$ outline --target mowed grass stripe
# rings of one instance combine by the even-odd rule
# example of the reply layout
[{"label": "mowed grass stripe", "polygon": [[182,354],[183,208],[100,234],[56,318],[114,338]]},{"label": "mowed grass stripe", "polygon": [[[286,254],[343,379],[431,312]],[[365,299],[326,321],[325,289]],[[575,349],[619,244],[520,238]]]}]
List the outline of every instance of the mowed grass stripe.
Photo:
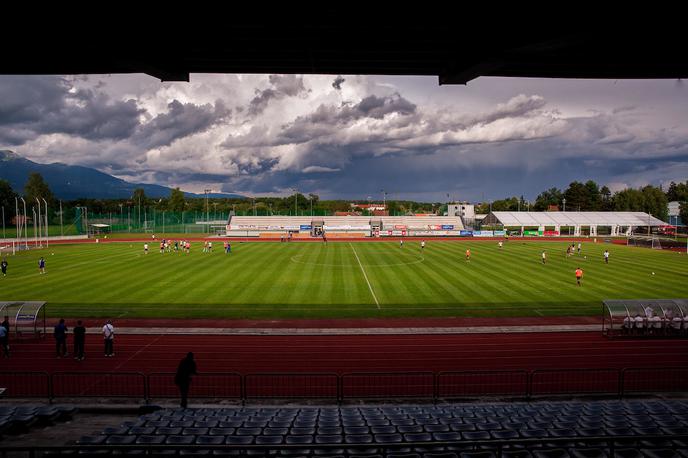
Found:
[{"label": "mowed grass stripe", "polygon": [[[670,252],[607,244],[583,243],[583,253],[588,259],[576,255],[567,259],[564,254],[567,242],[509,241],[500,251],[495,241],[428,242],[421,263],[419,241],[413,240],[399,248],[398,242],[353,244],[383,309],[379,313],[348,242],[324,244],[234,243],[234,254],[226,256],[218,242],[212,254],[201,253],[202,244],[194,243],[190,255],[170,253],[160,254],[155,243],[151,243],[150,253],[144,257],[141,243],[57,246],[8,256],[10,264],[8,277],[0,279],[4,300],[48,300],[50,309],[80,317],[125,315],[129,316],[286,317],[323,317],[510,315],[563,314],[599,313],[601,300],[607,298],[671,298],[688,296],[688,257]],[[585,271],[583,287],[576,287],[573,272],[579,264]],[[37,262],[40,256],[46,257],[48,274],[38,275]],[[474,259],[466,264],[463,253],[470,245]],[[548,252],[548,263],[544,267],[539,259],[542,248]],[[611,251],[610,264],[604,265],[602,253],[607,248]],[[291,260],[299,254],[302,264]]]}]

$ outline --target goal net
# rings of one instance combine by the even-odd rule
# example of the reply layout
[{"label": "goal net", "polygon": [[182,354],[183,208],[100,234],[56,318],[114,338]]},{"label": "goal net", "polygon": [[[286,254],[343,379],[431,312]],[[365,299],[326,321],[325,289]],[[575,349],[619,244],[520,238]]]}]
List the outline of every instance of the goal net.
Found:
[{"label": "goal net", "polygon": [[627,244],[629,246],[633,246],[649,248],[654,249],[663,249],[662,244],[660,237],[653,235],[647,236],[633,235],[628,237]]}]

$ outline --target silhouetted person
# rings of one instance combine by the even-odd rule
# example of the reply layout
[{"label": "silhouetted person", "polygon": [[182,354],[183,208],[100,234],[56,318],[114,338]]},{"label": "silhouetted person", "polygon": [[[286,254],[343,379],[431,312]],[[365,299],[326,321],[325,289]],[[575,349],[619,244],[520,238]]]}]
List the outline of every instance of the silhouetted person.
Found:
[{"label": "silhouetted person", "polygon": [[86,329],[83,325],[81,320],[77,320],[77,326],[73,329],[74,341],[74,359],[80,360],[84,360],[84,353],[85,337]]},{"label": "silhouetted person", "polygon": [[0,346],[2,349],[4,356],[8,357],[10,356],[9,347],[9,328],[10,330],[9,320],[8,316],[5,316],[4,320],[0,326]]},{"label": "silhouetted person", "polygon": [[67,342],[67,335],[68,329],[66,325],[64,319],[60,319],[58,324],[54,328],[54,336],[56,343],[56,354],[58,358],[68,356],[67,347],[66,340]]},{"label": "silhouetted person", "polygon": [[192,376],[197,374],[193,353],[189,352],[181,361],[178,367],[175,377],[175,384],[179,386],[181,397],[181,401],[180,405],[183,409],[187,407],[187,398]]}]

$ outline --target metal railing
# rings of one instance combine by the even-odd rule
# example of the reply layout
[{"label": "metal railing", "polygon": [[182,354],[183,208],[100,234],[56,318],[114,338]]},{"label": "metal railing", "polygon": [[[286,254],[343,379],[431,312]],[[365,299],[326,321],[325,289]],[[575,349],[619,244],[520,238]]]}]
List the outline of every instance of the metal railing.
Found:
[{"label": "metal railing", "polygon": [[[528,399],[545,396],[574,395],[602,395],[623,397],[630,394],[688,392],[688,367],[610,369],[600,368],[578,369],[514,370],[492,371],[486,370],[446,372],[364,372],[337,374],[333,373],[204,373],[194,376],[189,396],[199,398],[220,398],[244,401],[255,399],[324,399],[340,402],[349,400],[368,399],[412,398],[433,400],[484,397],[504,397]],[[174,383],[174,373],[106,372],[6,372],[0,373],[0,387],[5,388],[5,396],[18,398],[35,397],[47,398],[122,397],[146,400],[176,397],[179,389]]]}]

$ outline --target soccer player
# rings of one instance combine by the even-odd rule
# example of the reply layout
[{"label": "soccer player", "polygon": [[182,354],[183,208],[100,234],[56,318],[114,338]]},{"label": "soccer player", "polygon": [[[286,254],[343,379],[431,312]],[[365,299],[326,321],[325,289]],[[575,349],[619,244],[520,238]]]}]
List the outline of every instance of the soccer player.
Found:
[{"label": "soccer player", "polygon": [[45,261],[43,257],[41,257],[38,264],[39,264],[39,272],[40,274],[44,274],[45,272]]},{"label": "soccer player", "polygon": [[160,244],[160,253],[163,254],[164,254],[164,247],[165,245],[163,241],[161,241]]},{"label": "soccer player", "polygon": [[403,248],[403,239],[400,239],[400,248]]},{"label": "soccer player", "polygon": [[146,243],[144,243],[144,254],[148,254],[148,244]]},{"label": "soccer player", "polygon": [[3,277],[6,276],[8,264],[6,259],[4,257],[3,259],[0,263],[0,269],[2,273]]},{"label": "soccer player", "polygon": [[227,247],[227,254],[230,254],[231,256],[231,244],[228,240]]},{"label": "soccer player", "polygon": [[212,241],[209,241],[208,244],[208,253],[211,253],[212,251]]},{"label": "soccer player", "polygon": [[581,254],[582,244],[579,242],[577,246],[577,252],[579,256]]},{"label": "soccer player", "polygon": [[607,250],[605,250],[604,255],[603,253],[605,263],[608,264],[609,258],[609,251]]},{"label": "soccer player", "polygon": [[575,272],[576,279],[577,283],[578,286],[582,286],[581,282],[583,275],[583,270],[579,267],[578,267]]},{"label": "soccer player", "polygon": [[466,251],[465,256],[466,254],[466,261],[470,261],[471,253],[470,249],[469,247]]},{"label": "soccer player", "polygon": [[503,242],[501,241],[499,241],[498,244],[499,249],[501,249],[503,246]]},{"label": "soccer player", "polygon": [[543,250],[541,255],[542,259],[542,263],[545,264],[546,264],[546,252]]}]

